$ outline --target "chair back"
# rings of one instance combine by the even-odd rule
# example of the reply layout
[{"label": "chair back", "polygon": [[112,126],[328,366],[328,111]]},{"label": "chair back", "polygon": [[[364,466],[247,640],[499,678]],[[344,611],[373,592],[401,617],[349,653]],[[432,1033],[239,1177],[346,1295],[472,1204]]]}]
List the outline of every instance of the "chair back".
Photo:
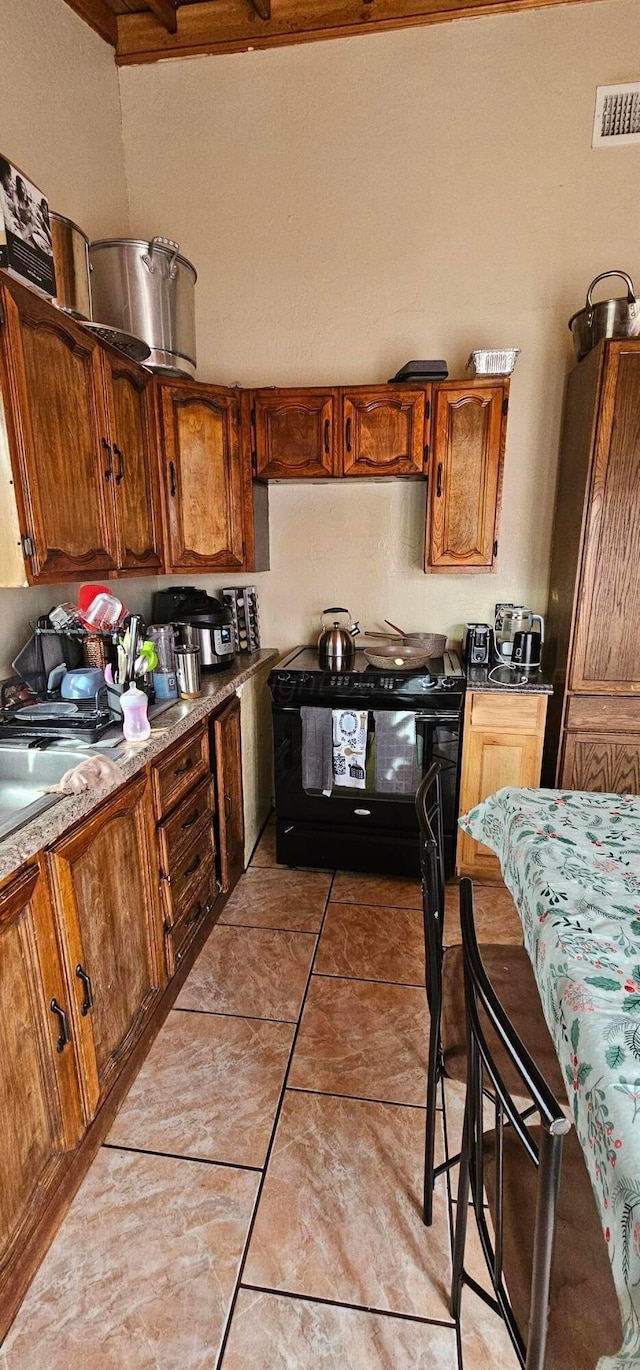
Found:
[{"label": "chair back", "polygon": [[[468,1054],[465,1126],[454,1267],[454,1300],[456,1304],[455,1283],[461,1277],[464,1249],[464,1230],[469,1186],[482,1247],[495,1294],[495,1305],[503,1316],[521,1364],[529,1370],[544,1370],[550,1285],[563,1138],[572,1126],[509,1020],[485,972],[475,930],[471,880],[461,880],[460,903],[464,964]],[[521,1161],[534,1167],[535,1215],[529,1308],[525,1327],[519,1325],[507,1292],[509,1274],[503,1275],[505,1220],[511,1221],[512,1214],[505,1214],[505,1150],[511,1165],[515,1152],[518,1167]],[[491,1189],[494,1231],[490,1230],[485,1207],[485,1188]],[[487,1127],[487,1107],[494,1109],[494,1127]],[[504,1067],[508,1062],[510,1089],[504,1083]],[[522,1095],[531,1102],[522,1112]],[[467,1274],[464,1282],[476,1285]]]},{"label": "chair back", "polygon": [[430,767],[423,778],[416,793],[416,806],[419,828],[419,841],[426,962],[426,980],[427,996],[431,1017],[439,1026],[442,998],[442,969],[445,884],[441,778],[441,764],[436,761]]}]

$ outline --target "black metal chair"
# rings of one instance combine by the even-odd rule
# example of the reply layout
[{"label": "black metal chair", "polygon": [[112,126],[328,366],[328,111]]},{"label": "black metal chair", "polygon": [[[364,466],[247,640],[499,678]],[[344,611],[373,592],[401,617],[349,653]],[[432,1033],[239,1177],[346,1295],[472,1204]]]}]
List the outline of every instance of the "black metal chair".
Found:
[{"label": "black metal chair", "polygon": [[[476,936],[471,882],[463,879],[460,889],[467,1023],[467,1097],[457,1206],[452,1289],[452,1314],[458,1321],[465,1284],[503,1317],[520,1364],[528,1370],[593,1370],[600,1355],[615,1353],[622,1340],[620,1313],[600,1221],[580,1144],[566,1114],[511,1023],[490,980]],[[489,1293],[464,1269],[465,1239],[470,1215],[469,1192],[493,1293]],[[506,1061],[518,1094],[532,1101],[524,1115],[503,1075]],[[495,1126],[487,1128],[487,1096],[493,1099]]]},{"label": "black metal chair", "polygon": [[[437,1121],[437,1093],[442,1076],[462,1083],[466,1082],[466,1024],[463,954],[462,945],[444,946],[445,892],[440,764],[435,761],[426,773],[416,793],[416,805],[418,818],[426,964],[426,986],[430,1017],[426,1114],[423,1214],[425,1225],[431,1225],[434,1187],[437,1177],[459,1161],[456,1154],[438,1165],[434,1165]],[[493,944],[482,947],[485,963],[510,1016],[553,1088],[562,1096],[564,1088],[560,1067],[544,1018],[529,958],[523,946]],[[511,1078],[505,1063],[509,1083]]]}]

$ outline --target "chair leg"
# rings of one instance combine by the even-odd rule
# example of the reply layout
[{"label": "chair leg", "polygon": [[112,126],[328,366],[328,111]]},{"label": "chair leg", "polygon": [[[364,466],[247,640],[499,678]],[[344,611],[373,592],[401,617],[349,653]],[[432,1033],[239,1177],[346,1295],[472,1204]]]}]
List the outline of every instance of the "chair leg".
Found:
[{"label": "chair leg", "polygon": [[465,1116],[460,1164],[456,1211],[451,1294],[451,1315],[457,1321],[460,1317],[462,1289],[464,1281],[463,1277],[464,1257],[469,1207],[470,1178],[469,1173],[469,1151],[467,1134],[469,1123],[466,1111]]},{"label": "chair leg", "polygon": [[426,1111],[423,1204],[423,1221],[426,1226],[431,1226],[433,1215],[434,1164],[437,1117],[437,1091],[441,1076],[440,1063],[440,1046],[439,1035],[436,1026],[432,1023],[429,1040]]}]

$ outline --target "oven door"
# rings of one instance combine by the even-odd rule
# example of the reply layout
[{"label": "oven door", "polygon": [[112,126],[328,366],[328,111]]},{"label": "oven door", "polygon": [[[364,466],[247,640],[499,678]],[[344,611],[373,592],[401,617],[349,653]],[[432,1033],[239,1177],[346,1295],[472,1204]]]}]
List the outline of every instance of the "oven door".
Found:
[{"label": "oven door", "polygon": [[[377,831],[407,835],[418,833],[414,790],[410,793],[379,792],[375,787],[374,767],[368,764],[361,788],[347,788],[336,784],[328,796],[319,789],[305,789],[303,782],[302,720],[299,707],[274,703],[273,712],[276,810],[278,819],[359,830],[371,828]],[[455,844],[458,799],[461,716],[457,710],[443,709],[435,712],[407,711],[415,718],[418,761],[416,786],[434,759],[442,764],[443,821],[448,848]]]}]

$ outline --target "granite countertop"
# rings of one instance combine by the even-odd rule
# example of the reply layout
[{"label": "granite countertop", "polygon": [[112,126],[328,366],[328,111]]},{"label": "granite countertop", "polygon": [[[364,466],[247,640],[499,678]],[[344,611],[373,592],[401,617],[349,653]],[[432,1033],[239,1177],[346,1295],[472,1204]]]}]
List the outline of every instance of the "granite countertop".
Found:
[{"label": "granite countertop", "polygon": [[[40,851],[58,841],[64,833],[104,801],[106,797],[172,746],[199,721],[212,713],[243,684],[267,664],[275,661],[281,654],[275,649],[264,649],[239,657],[233,667],[202,677],[202,695],[194,700],[180,700],[151,721],[151,736],[144,743],[122,743],[104,753],[117,763],[124,775],[124,781],[116,782],[107,788],[96,789],[77,796],[62,796],[50,806],[0,841],[0,880],[7,877]],[[91,748],[86,748],[86,756],[92,755]]]},{"label": "granite countertop", "polygon": [[467,689],[476,692],[499,692],[511,694],[553,694],[553,684],[542,669],[528,674],[503,666],[469,666],[467,670]]}]

